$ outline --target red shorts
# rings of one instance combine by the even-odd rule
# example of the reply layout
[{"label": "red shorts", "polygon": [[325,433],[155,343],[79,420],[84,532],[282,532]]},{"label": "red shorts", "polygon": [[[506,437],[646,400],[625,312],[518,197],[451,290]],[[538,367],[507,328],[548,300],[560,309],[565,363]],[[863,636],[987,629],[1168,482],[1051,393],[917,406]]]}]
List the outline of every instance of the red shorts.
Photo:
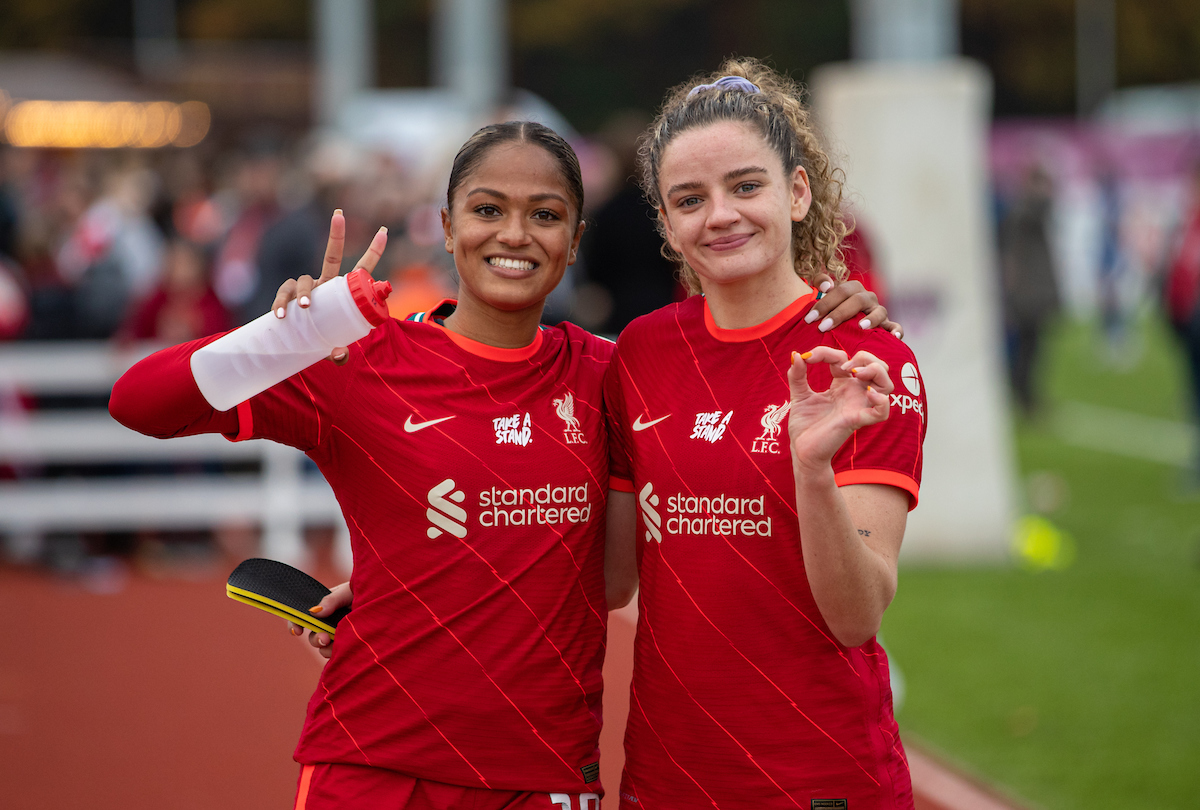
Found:
[{"label": "red shorts", "polygon": [[456,786],[416,778],[386,769],[344,764],[302,765],[294,810],[600,810],[600,795],[596,793],[568,794],[494,790]]}]

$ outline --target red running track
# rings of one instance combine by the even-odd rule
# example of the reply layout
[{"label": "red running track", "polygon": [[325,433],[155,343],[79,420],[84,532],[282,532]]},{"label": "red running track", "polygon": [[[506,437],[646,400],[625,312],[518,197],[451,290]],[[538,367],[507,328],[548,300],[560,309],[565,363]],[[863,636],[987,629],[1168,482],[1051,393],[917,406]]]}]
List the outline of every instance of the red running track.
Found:
[{"label": "red running track", "polygon": [[[298,771],[291,755],[321,663],[307,644],[286,634],[282,621],[224,596],[224,569],[194,568],[159,577],[118,568],[100,576],[75,580],[0,566],[0,596],[7,608],[6,641],[0,659],[0,757],[6,771],[0,806],[48,810],[225,809],[291,808]],[[623,758],[620,747],[631,667],[632,616],[622,611],[611,620],[602,778],[614,800]],[[911,751],[918,810],[1006,810],[1013,807],[926,756]]]}]

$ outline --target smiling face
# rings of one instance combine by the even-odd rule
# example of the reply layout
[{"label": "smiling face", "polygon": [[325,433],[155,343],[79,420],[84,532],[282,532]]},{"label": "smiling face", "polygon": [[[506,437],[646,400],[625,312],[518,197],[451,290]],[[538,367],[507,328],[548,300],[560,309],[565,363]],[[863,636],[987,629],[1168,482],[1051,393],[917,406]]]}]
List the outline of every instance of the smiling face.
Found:
[{"label": "smiling face", "polygon": [[547,295],[558,285],[568,264],[573,263],[584,226],[575,215],[576,203],[554,158],[540,145],[517,141],[494,146],[454,189],[449,208],[442,213],[446,250],[453,254],[460,281],[459,308],[480,306],[509,313],[542,307]]},{"label": "smiling face", "polygon": [[796,277],[792,249],[792,223],[804,219],[812,200],[805,170],[799,166],[787,176],[778,154],[752,126],[738,122],[723,121],[686,130],[674,138],[663,152],[658,178],[663,207],[660,211],[669,243],[697,273],[705,293],[711,295],[724,286],[750,281],[777,281],[790,286]]}]

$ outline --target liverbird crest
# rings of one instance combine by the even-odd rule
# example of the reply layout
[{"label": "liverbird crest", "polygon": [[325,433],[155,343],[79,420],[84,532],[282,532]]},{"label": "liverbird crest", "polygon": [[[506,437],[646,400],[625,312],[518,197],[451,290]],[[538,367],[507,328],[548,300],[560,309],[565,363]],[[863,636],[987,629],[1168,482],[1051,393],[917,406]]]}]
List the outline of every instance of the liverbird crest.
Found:
[{"label": "liverbird crest", "polygon": [[577,433],[580,429],[580,423],[574,414],[575,406],[573,395],[569,392],[561,399],[557,398],[553,400],[557,415],[566,423],[566,429]]},{"label": "liverbird crest", "polygon": [[765,428],[761,438],[765,439],[774,440],[778,435],[781,429],[781,423],[787,416],[790,410],[791,401],[788,401],[781,405],[769,405],[765,407],[765,412],[759,423]]}]

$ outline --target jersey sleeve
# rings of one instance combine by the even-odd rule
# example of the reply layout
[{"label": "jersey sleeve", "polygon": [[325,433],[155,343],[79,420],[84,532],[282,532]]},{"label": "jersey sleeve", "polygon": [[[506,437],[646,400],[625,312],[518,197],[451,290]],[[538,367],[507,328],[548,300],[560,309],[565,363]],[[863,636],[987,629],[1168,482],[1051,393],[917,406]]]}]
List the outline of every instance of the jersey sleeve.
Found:
[{"label": "jersey sleeve", "polygon": [[205,433],[221,433],[232,439],[238,434],[238,416],[234,410],[222,412],[213,409],[200,392],[191,373],[190,358],[194,351],[221,336],[215,335],[157,351],[135,364],[117,380],[110,395],[109,410],[114,419],[132,430],[158,438],[168,438]]},{"label": "jersey sleeve", "polygon": [[[340,400],[344,384],[354,370],[321,361],[228,411],[217,411],[204,399],[193,378],[190,362],[193,353],[222,335],[214,335],[158,351],[133,366],[117,381],[110,396],[109,411],[116,421],[138,432],[159,438],[167,438],[204,433],[220,433],[232,441],[266,438],[307,451],[319,443],[327,431],[329,406]],[[357,344],[351,348],[350,364],[363,361]]]},{"label": "jersey sleeve", "polygon": [[610,476],[610,489],[626,492],[633,492],[633,480],[631,460],[629,452],[630,438],[628,431],[629,422],[623,392],[623,374],[621,360],[621,343],[619,339],[611,359],[604,382],[604,395],[609,434]]},{"label": "jersey sleeve", "polygon": [[321,360],[238,406],[239,438],[266,438],[308,452],[330,437],[333,422],[347,400],[348,393],[355,388],[354,382],[357,374],[373,373],[365,355],[379,340],[385,329],[377,328],[368,336],[348,347],[349,357],[343,366]]},{"label": "jersey sleeve", "polygon": [[847,353],[852,355],[857,350],[869,351],[888,364],[893,390],[889,396],[889,415],[885,421],[855,431],[833,458],[832,464],[838,486],[857,484],[886,484],[905,490],[910,496],[910,510],[917,505],[922,471],[923,447],[928,415],[924,384],[913,354],[906,344],[880,329],[866,331],[862,341],[853,351],[847,346]]}]

